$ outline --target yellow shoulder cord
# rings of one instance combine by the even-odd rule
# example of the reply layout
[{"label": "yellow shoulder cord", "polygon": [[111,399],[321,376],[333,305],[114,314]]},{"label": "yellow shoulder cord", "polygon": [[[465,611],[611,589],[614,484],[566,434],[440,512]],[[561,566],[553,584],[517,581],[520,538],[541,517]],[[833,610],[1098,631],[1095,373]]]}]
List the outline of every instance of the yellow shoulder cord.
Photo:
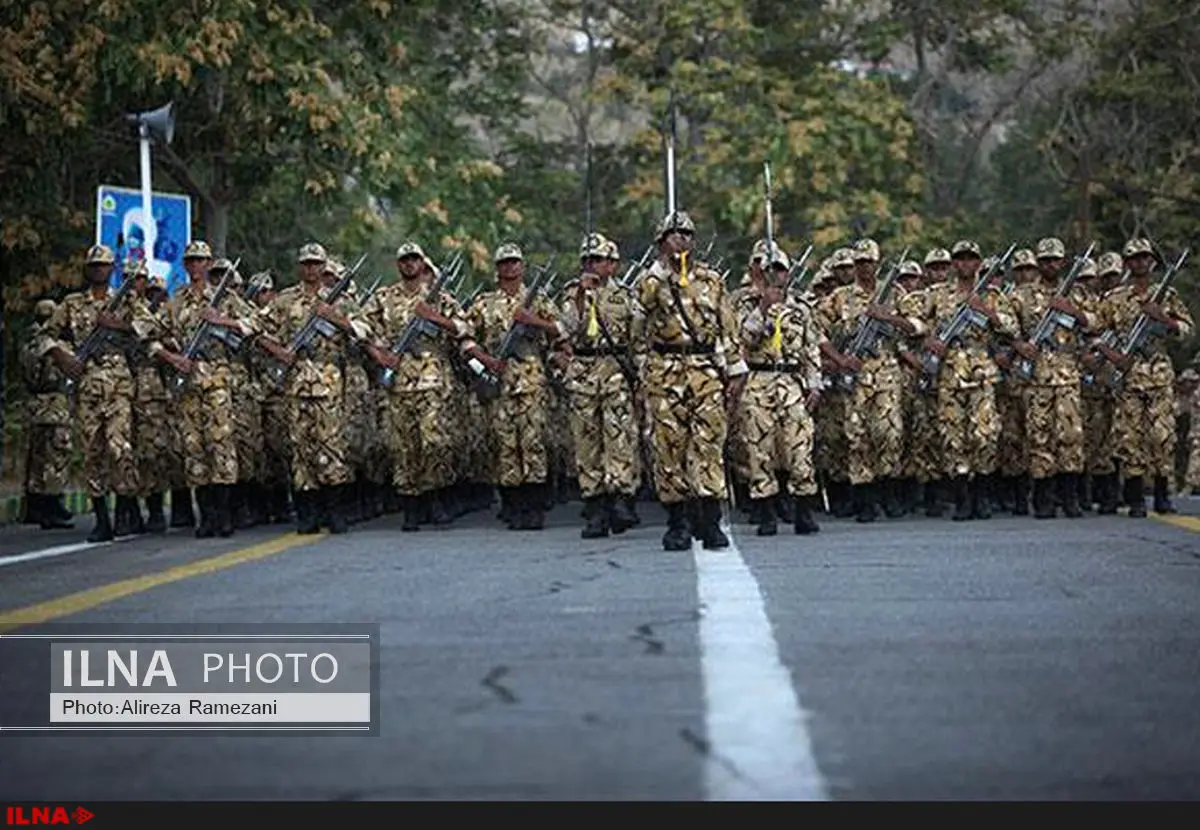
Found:
[{"label": "yellow shoulder cord", "polygon": [[680,253],[680,286],[685,287],[688,285],[687,274],[687,267],[688,253],[686,250]]}]

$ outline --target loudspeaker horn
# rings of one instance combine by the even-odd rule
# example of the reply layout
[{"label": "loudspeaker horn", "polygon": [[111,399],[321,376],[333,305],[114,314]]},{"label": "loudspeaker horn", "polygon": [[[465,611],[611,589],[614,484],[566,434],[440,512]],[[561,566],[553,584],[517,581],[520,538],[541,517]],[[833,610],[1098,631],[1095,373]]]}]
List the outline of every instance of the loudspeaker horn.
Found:
[{"label": "loudspeaker horn", "polygon": [[141,113],[126,115],[127,120],[147,129],[150,134],[167,144],[171,143],[173,137],[175,122],[173,112],[173,101],[154,110]]}]

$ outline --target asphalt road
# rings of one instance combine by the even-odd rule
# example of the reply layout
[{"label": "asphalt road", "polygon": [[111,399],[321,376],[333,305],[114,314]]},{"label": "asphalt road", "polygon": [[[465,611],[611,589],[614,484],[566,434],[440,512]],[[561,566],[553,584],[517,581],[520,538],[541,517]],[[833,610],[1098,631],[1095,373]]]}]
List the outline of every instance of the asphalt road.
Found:
[{"label": "asphalt road", "polygon": [[[270,554],[237,555],[281,533],[266,527],[203,543],[184,535],[137,539],[40,558],[11,558],[78,541],[88,529],[54,534],[19,528],[0,528],[0,632],[32,618],[84,622],[378,623],[382,629],[380,737],[65,736],[0,734],[0,801],[231,799],[595,799],[1072,800],[1195,799],[1200,790],[1200,521],[1097,517],[1047,522],[1004,517],[970,524],[911,517],[864,526],[827,519],[819,536],[758,538],[744,522],[734,526],[735,551],[670,554],[661,551],[662,514],[644,505],[645,525],[620,537],[585,542],[579,538],[578,504],[557,508],[543,533],[509,532],[484,513],[465,517],[450,529],[401,534],[393,516]],[[0,675],[12,682],[22,667],[3,666]],[[1184,499],[1178,506],[1195,515],[1200,502]]]}]

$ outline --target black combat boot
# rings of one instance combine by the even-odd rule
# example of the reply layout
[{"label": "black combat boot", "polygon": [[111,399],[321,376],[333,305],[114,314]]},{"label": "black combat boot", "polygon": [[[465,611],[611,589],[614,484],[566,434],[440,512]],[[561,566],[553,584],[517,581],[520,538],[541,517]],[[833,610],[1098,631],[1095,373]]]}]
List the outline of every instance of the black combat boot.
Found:
[{"label": "black combat boot", "polygon": [[665,505],[667,516],[667,529],[662,538],[663,551],[675,552],[690,551],[692,543],[692,537],[688,514],[689,510],[687,502],[677,502]]},{"label": "black combat boot", "polygon": [[87,538],[87,542],[96,543],[111,541],[115,538],[106,497],[92,497],[91,501],[93,512],[95,516],[95,526]]},{"label": "black combat boot", "polygon": [[294,492],[293,497],[295,506],[297,525],[297,533],[305,535],[319,534],[321,525],[317,496],[318,490],[309,490],[298,490]]},{"label": "black combat boot", "polygon": [[23,517],[21,523],[28,525],[39,525],[42,521],[43,502],[38,495],[26,491],[23,496],[24,508]]},{"label": "black combat boot", "polygon": [[1095,508],[1096,494],[1096,481],[1097,477],[1090,474],[1086,472],[1077,475],[1077,488],[1079,505],[1082,512],[1090,512]]},{"label": "black combat boot", "polygon": [[230,500],[232,521],[235,528],[240,530],[249,529],[255,526],[252,504],[253,496],[253,484],[243,482],[230,486]]},{"label": "black combat boot", "polygon": [[63,507],[60,500],[60,496],[44,494],[36,497],[39,501],[40,528],[44,530],[65,529],[70,529],[74,527],[72,514]]},{"label": "black combat boot", "polygon": [[211,485],[202,485],[195,488],[195,499],[198,512],[198,519],[196,523],[195,538],[213,538],[216,534],[216,528]]},{"label": "black combat boot", "polygon": [[964,521],[973,518],[972,503],[972,494],[969,480],[966,475],[959,474],[952,477],[952,484],[954,499],[954,512],[952,516],[952,521]]},{"label": "black combat boot", "polygon": [[786,472],[778,472],[776,476],[778,485],[778,497],[774,499],[774,509],[779,521],[789,524],[794,523],[794,504],[792,499],[788,497],[788,482],[791,476]]},{"label": "black combat boot", "polygon": [[608,497],[606,501],[610,530],[615,535],[619,535],[637,526],[638,518],[631,508],[630,503],[633,497],[623,494],[616,494]]},{"label": "black combat boot", "polygon": [[603,538],[608,536],[610,531],[608,511],[607,511],[604,496],[591,496],[584,499],[584,505],[583,509],[585,524],[581,531],[581,538],[588,539]]},{"label": "black combat boot", "polygon": [[404,532],[416,532],[420,530],[420,524],[419,520],[420,516],[419,497],[412,495],[401,495],[399,498],[399,507],[403,514],[403,523],[400,529]]},{"label": "black combat boot", "polygon": [[1057,506],[1053,487],[1054,477],[1033,478],[1033,505],[1035,518],[1042,519],[1053,519],[1057,517]]},{"label": "black combat boot", "polygon": [[756,532],[758,536],[773,536],[777,534],[777,513],[774,502],[777,500],[773,497],[768,497],[763,499],[756,500],[758,507],[756,513],[759,518]]},{"label": "black combat boot", "polygon": [[347,500],[346,493],[349,485],[335,485],[320,488],[319,492],[323,508],[323,522],[332,534],[345,534],[348,530],[348,524],[346,516],[347,506]]},{"label": "black combat boot", "polygon": [[1083,513],[1080,504],[1078,479],[1081,475],[1077,473],[1060,473],[1057,477],[1062,509],[1065,517],[1070,518],[1081,518]]},{"label": "black combat boot", "polygon": [[1031,482],[1030,477],[1026,474],[1022,474],[1014,477],[1014,488],[1013,490],[1014,502],[1011,513],[1015,516],[1025,516],[1029,515],[1029,506]]},{"label": "black combat boot", "polygon": [[941,493],[941,484],[939,480],[932,480],[925,483],[923,490],[923,504],[925,516],[932,518],[938,518],[944,516],[944,511]]},{"label": "black combat boot", "polygon": [[215,507],[217,535],[222,538],[227,538],[233,534],[235,530],[232,502],[236,485],[227,484],[213,486],[213,498]]},{"label": "black combat boot", "polygon": [[1142,518],[1147,516],[1144,491],[1144,481],[1142,476],[1126,478],[1124,489],[1124,499],[1129,508],[1129,517]]},{"label": "black combat boot", "polygon": [[876,489],[876,484],[872,482],[852,486],[857,510],[856,521],[860,523],[870,523],[877,521],[878,507]]},{"label": "black combat boot", "polygon": [[745,501],[740,501],[739,504],[743,505],[745,518],[747,523],[756,526],[760,525],[763,519],[761,512],[764,506],[761,500],[753,499],[748,499]]},{"label": "black combat boot", "polygon": [[171,489],[171,515],[170,528],[194,528],[196,524],[191,488],[186,488]]},{"label": "black combat boot", "polygon": [[1016,486],[1015,476],[997,475],[994,479],[994,490],[998,509],[1003,512],[1013,513],[1016,498],[1015,494]]},{"label": "black combat boot", "polygon": [[794,515],[793,528],[795,533],[801,535],[809,535],[819,532],[820,528],[813,515],[810,503],[816,497],[804,496],[794,496],[793,501],[793,511]]},{"label": "black combat boot", "polygon": [[973,519],[986,520],[992,518],[992,477],[988,475],[976,475],[971,483],[971,514]]},{"label": "black combat boot", "polygon": [[115,523],[113,529],[115,536],[120,537],[133,535],[137,534],[137,526],[141,518],[140,508],[135,497],[126,495],[117,495],[115,506]]},{"label": "black combat boot", "polygon": [[1097,495],[1099,503],[1098,510],[1098,515],[1113,515],[1117,513],[1119,504],[1118,477],[1115,472],[1100,476],[1097,480]]},{"label": "black combat boot", "polygon": [[540,530],[544,529],[547,510],[551,489],[549,483],[529,483],[524,486],[526,493],[526,503],[527,507],[526,518],[523,524],[523,529],[530,530]]},{"label": "black combat boot", "polygon": [[427,501],[427,514],[431,524],[440,526],[448,524],[452,522],[452,518],[446,508],[442,490],[434,490],[423,494],[423,498]]},{"label": "black combat boot", "polygon": [[[638,496],[635,494],[623,498],[629,513],[632,517],[633,523],[632,527],[638,527],[641,523],[640,516],[637,511],[637,506]],[[653,495],[647,500],[654,501]]]},{"label": "black combat boot", "polygon": [[[698,512],[701,523],[701,539],[704,550],[714,550],[728,548],[730,541],[719,525],[722,517],[721,502],[716,498],[709,497],[698,500]],[[768,512],[773,512],[768,505]]]},{"label": "black combat boot", "polygon": [[147,511],[148,515],[145,526],[146,532],[154,534],[160,534],[166,532],[167,526],[164,510],[164,494],[159,492],[149,494],[146,498]]},{"label": "black combat boot", "polygon": [[1154,480],[1153,505],[1153,509],[1156,514],[1163,515],[1175,514],[1177,511],[1173,506],[1170,499],[1170,494],[1167,477],[1163,476],[1156,476]]},{"label": "black combat boot", "polygon": [[886,477],[880,482],[884,513],[889,518],[902,518],[905,514],[902,490],[900,480],[893,477]]}]

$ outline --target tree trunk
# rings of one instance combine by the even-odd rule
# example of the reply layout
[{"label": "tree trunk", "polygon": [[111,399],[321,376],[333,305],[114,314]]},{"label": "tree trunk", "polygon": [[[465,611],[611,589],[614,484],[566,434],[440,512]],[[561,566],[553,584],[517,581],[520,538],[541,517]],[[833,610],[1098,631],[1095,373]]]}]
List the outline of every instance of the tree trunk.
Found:
[{"label": "tree trunk", "polygon": [[204,227],[206,239],[213,251],[215,257],[223,257],[227,255],[226,248],[229,230],[229,221],[231,205],[206,201],[203,208],[204,220]]}]

